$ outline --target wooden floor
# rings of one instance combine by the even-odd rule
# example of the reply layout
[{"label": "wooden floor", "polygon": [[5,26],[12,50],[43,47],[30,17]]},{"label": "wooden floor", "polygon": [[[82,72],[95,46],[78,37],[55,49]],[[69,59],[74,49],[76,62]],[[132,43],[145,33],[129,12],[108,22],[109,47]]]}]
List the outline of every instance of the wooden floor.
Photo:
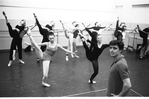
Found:
[{"label": "wooden floor", "polygon": [[[9,54],[8,52],[1,52],[0,55],[0,96],[3,97],[101,97],[106,96],[107,86],[108,76],[109,72],[109,68],[111,64],[113,59],[109,56],[109,52],[108,48],[105,49],[99,58],[99,66],[100,64],[99,72],[98,76],[95,79],[97,83],[95,84],[88,84],[88,79],[89,81],[90,76],[93,71],[92,67],[90,63],[86,58],[84,52],[84,48],[82,47],[78,47],[78,54],[80,57],[79,59],[75,58],[74,59],[70,57],[69,62],[65,61],[65,52],[61,50],[57,51],[53,58],[52,63],[50,66],[49,75],[49,79],[48,83],[51,85],[50,88],[46,88],[41,85],[42,73],[42,67],[41,63],[37,63],[36,61],[36,57],[35,52],[23,52],[23,59],[26,63],[23,65],[18,63],[18,58],[16,53],[16,59],[10,67],[7,66],[8,62]],[[129,66],[129,68],[131,72],[131,76],[132,88],[129,93],[128,96],[132,97],[149,96],[149,57],[143,60],[139,59],[139,55],[134,52],[126,51],[125,50],[123,54],[124,54]]]}]

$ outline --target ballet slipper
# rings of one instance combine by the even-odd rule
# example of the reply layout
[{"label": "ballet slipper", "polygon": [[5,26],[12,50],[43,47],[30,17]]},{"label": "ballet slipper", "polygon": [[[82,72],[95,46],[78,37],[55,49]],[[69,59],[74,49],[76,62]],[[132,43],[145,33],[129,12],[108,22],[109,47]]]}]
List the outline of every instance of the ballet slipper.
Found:
[{"label": "ballet slipper", "polygon": [[19,63],[24,64],[25,64],[25,62],[21,60],[19,60]]},{"label": "ballet slipper", "polygon": [[8,66],[9,68],[11,66],[12,62],[13,61],[9,61]]},{"label": "ballet slipper", "polygon": [[50,84],[48,84],[44,82],[42,82],[42,85],[45,87],[50,87]]},{"label": "ballet slipper", "polygon": [[88,83],[92,84],[96,84],[96,81],[93,81],[89,80]]},{"label": "ballet slipper", "polygon": [[66,57],[66,61],[69,61],[69,59],[67,55]]}]

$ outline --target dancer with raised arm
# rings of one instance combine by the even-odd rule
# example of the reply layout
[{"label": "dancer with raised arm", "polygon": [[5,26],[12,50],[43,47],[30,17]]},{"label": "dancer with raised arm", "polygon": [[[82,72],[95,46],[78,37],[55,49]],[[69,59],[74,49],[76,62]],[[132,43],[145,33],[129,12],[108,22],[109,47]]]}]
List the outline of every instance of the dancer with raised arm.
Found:
[{"label": "dancer with raised arm", "polygon": [[143,57],[144,59],[147,52],[147,48],[149,44],[148,36],[149,34],[149,27],[146,28],[142,30],[140,28],[138,24],[137,27],[138,31],[140,35],[140,36],[143,40],[140,52],[140,56],[141,60]]},{"label": "dancer with raised arm", "polygon": [[[48,37],[49,33],[52,33],[49,31],[52,31],[53,33],[53,29],[55,25],[56,24],[52,21],[51,20],[50,25],[48,24],[46,24],[45,28],[44,26],[43,28],[38,20],[36,15],[35,14],[34,12],[33,14],[36,22],[36,26],[37,25],[39,29],[39,33],[43,36],[42,43],[47,42],[49,41]],[[41,46],[41,50],[44,52],[46,50],[46,46]],[[39,61],[39,59],[36,60]]]},{"label": "dancer with raised arm", "polygon": [[[87,31],[91,37],[91,41],[97,43],[97,39],[98,31],[101,29],[105,29],[109,28],[112,24],[111,24],[107,27],[100,27],[100,25],[97,25],[97,22],[96,25],[97,26],[91,27],[86,28],[86,26],[82,23],[85,28],[86,32]],[[91,50],[93,47],[92,42],[90,48]],[[94,31],[89,30],[91,29],[94,29]]]},{"label": "dancer with raised arm", "polygon": [[[76,48],[74,48],[74,45],[76,47],[76,40],[74,40],[77,37],[78,34],[77,33],[76,29],[73,27],[67,25],[66,23],[64,23],[60,20],[61,23],[64,30],[65,36],[68,39],[68,46],[67,47],[67,49],[75,53],[75,51],[72,50],[75,49],[76,50]],[[68,61],[70,59],[68,57],[69,54],[68,53],[66,53],[66,61]],[[79,56],[76,55],[76,54],[73,55],[73,54],[71,54],[72,57],[76,57],[79,58]],[[66,26],[68,26],[69,29],[66,29]],[[76,31],[76,32],[75,31]],[[75,33],[74,32],[75,32]],[[75,35],[74,35],[75,34]],[[75,43],[75,44],[74,43]]]},{"label": "dancer with raised arm", "polygon": [[[48,81],[48,77],[49,67],[52,57],[55,53],[57,50],[57,48],[59,48],[69,53],[74,54],[74,53],[64,48],[60,45],[55,42],[55,36],[53,32],[49,32],[48,35],[48,40],[50,41],[39,44],[37,44],[34,40],[31,34],[30,28],[27,34],[30,40],[31,44],[34,48],[37,56],[41,61],[42,59],[43,70],[43,74],[42,85],[46,87],[50,87],[51,86],[47,83]],[[46,49],[43,53],[42,50],[38,47],[40,46],[46,46]]]},{"label": "dancer with raised arm", "polygon": [[114,35],[117,39],[118,40],[123,41],[123,34],[122,33],[126,30],[126,26],[124,22],[122,22],[119,26],[119,16],[117,19],[115,33],[114,31]]},{"label": "dancer with raised arm", "polygon": [[[89,82],[91,84],[96,83],[96,81],[93,81],[96,76],[97,76],[99,69],[98,58],[101,54],[103,50],[109,46],[108,44],[102,44],[102,38],[100,34],[97,34],[96,39],[97,42],[92,41],[88,40],[86,40],[84,36],[80,33],[79,34],[83,43],[83,46],[85,49],[87,59],[92,63],[93,68],[94,72],[91,76]],[[92,47],[87,45],[87,42],[91,43]]]},{"label": "dancer with raised arm", "polygon": [[9,34],[12,38],[12,40],[10,48],[9,61],[8,66],[11,66],[12,62],[12,60],[15,60],[16,46],[18,49],[18,51],[19,63],[23,64],[26,62],[22,61],[22,39],[28,29],[27,27],[26,29],[26,21],[24,19],[20,21],[20,24],[18,25],[16,25],[15,29],[12,29],[12,27],[9,22],[8,20],[5,12],[3,12],[3,14],[5,18],[7,27],[8,27],[9,33]]}]

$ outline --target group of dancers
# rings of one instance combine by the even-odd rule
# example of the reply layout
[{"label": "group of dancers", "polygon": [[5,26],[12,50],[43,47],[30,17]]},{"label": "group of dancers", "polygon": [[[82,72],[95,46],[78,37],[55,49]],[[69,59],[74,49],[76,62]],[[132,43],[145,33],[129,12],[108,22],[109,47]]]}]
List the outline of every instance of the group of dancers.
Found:
[{"label": "group of dancers", "polygon": [[[19,61],[19,62],[23,64],[26,62],[22,61],[22,39],[25,34],[27,34],[30,40],[31,44],[27,42],[25,42],[26,44],[31,46],[34,47],[38,60],[42,60],[43,66],[43,77],[42,84],[47,87],[50,86],[47,82],[48,75],[49,69],[49,65],[51,61],[51,57],[53,56],[56,51],[58,47],[65,51],[66,51],[66,61],[68,61],[68,53],[70,53],[72,57],[76,57],[79,58],[78,54],[77,56],[76,53],[77,52],[76,45],[76,37],[79,35],[83,43],[83,45],[86,51],[86,56],[88,60],[92,63],[94,71],[90,78],[89,83],[96,83],[93,80],[96,76],[98,73],[98,58],[99,56],[106,47],[108,47],[108,43],[107,45],[101,45],[101,40],[102,38],[100,34],[98,34],[98,31],[101,29],[106,28],[108,27],[101,27],[96,21],[95,26],[87,28],[86,26],[84,30],[80,30],[79,28],[79,24],[76,21],[72,22],[72,26],[70,26],[65,23],[61,21],[60,21],[62,25],[66,38],[68,38],[68,45],[67,49],[64,48],[60,45],[55,42],[54,39],[55,38],[54,29],[53,29],[55,25],[53,21],[51,21],[50,25],[48,24],[43,28],[39,22],[35,13],[33,14],[35,19],[36,23],[34,26],[30,27],[26,26],[26,22],[25,20],[21,20],[20,25],[17,25],[14,30],[12,28],[8,20],[5,12],[3,12],[3,14],[6,20],[6,23],[8,27],[9,33],[12,38],[12,43],[10,49],[9,61],[8,66],[11,66],[12,62],[12,60],[15,60],[15,57],[16,47],[18,47]],[[34,40],[31,34],[31,30],[36,26],[38,26],[39,30],[39,32],[43,37],[42,42],[37,44]],[[91,41],[86,39],[85,38],[82,32],[86,30],[92,38]],[[66,29],[66,24],[69,28],[70,29]],[[93,31],[89,30],[91,29],[95,30]]]},{"label": "group of dancers", "polygon": [[[13,38],[12,41],[10,49],[9,61],[8,66],[11,66],[12,62],[12,60],[16,60],[15,59],[16,46],[18,48],[19,62],[23,64],[25,63],[22,59],[22,39],[25,34],[27,34],[29,38],[30,42],[31,43],[25,43],[27,44],[34,48],[36,53],[37,57],[38,60],[42,61],[43,68],[43,72],[42,85],[46,87],[50,87],[50,84],[48,84],[48,77],[49,67],[53,56],[57,50],[59,48],[65,51],[66,53],[66,61],[70,60],[69,59],[68,56],[70,53],[72,57],[80,58],[79,57],[76,53],[77,52],[76,45],[76,37],[79,36],[82,42],[83,46],[85,50],[86,58],[92,63],[93,69],[94,71],[89,80],[88,83],[93,84],[97,82],[94,80],[98,73],[99,69],[98,58],[101,54],[104,49],[108,47],[110,47],[111,56],[112,56],[112,54],[115,59],[114,63],[111,66],[111,68],[118,68],[113,66],[115,66],[119,65],[119,60],[123,64],[121,68],[125,70],[123,71],[118,71],[124,73],[123,79],[121,80],[121,84],[117,91],[115,93],[113,87],[111,87],[111,82],[113,83],[117,83],[112,81],[112,79],[108,79],[111,80],[108,84],[108,91],[107,95],[109,96],[113,95],[117,95],[121,92],[124,94],[126,94],[126,90],[123,92],[123,87],[125,86],[128,92],[129,88],[130,89],[131,85],[129,77],[129,72],[128,68],[127,63],[122,54],[122,51],[124,47],[123,42],[123,37],[122,33],[126,30],[126,26],[124,22],[119,25],[119,17],[116,24],[116,28],[114,34],[114,36],[118,39],[112,41],[108,44],[103,44],[102,41],[102,37],[100,33],[99,34],[99,30],[103,29],[104,30],[110,27],[111,23],[108,27],[101,27],[101,26],[97,21],[94,26],[90,27],[90,25],[86,26],[82,23],[84,27],[82,31],[79,27],[80,24],[76,22],[77,21],[72,22],[72,27],[67,24],[61,21],[59,22],[62,24],[63,30],[67,39],[68,39],[68,45],[67,49],[66,49],[59,44],[55,42],[55,38],[54,29],[55,23],[52,21],[43,28],[39,22],[35,13],[33,15],[35,19],[36,23],[35,25],[31,26],[26,26],[26,22],[25,20],[21,20],[20,24],[15,27],[13,30],[8,20],[6,15],[4,11],[3,14],[6,20],[6,24],[7,24],[10,36]],[[39,32],[42,36],[43,37],[42,42],[37,44],[34,39],[31,30],[36,26],[38,26],[39,30]],[[87,31],[91,38],[91,40],[87,39],[83,34],[84,31]],[[143,31],[142,32],[138,26],[138,28],[139,32],[144,33],[148,32],[149,28]],[[110,77],[112,77],[113,74],[111,73]],[[68,30],[66,27],[67,25],[69,28]],[[145,42],[147,41],[142,41]],[[123,84],[126,83],[125,85]]]}]

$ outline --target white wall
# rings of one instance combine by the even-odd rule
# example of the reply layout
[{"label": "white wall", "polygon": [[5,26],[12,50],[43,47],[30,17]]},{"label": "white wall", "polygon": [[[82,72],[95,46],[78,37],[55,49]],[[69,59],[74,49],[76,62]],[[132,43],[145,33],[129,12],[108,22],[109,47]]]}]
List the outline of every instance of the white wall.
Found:
[{"label": "white wall", "polygon": [[[77,21],[81,23],[82,22],[86,24],[93,23],[97,21],[101,22],[101,23],[103,26],[108,25],[115,20],[115,0],[89,0],[0,0],[0,13],[3,11],[5,11],[8,17],[10,24],[11,22],[12,27],[15,27],[16,23],[17,25],[21,19],[26,19],[27,21],[27,25],[31,25],[35,24],[35,20],[33,16],[33,13],[37,13],[36,14],[41,24],[45,26],[48,23],[52,20],[54,20],[56,24],[55,28],[58,29],[62,29],[62,27],[59,21],[60,20],[62,20],[69,24],[71,24],[72,21]],[[1,13],[0,15],[0,50],[5,49],[9,49],[11,41],[11,39],[8,33],[8,31],[7,27],[5,23],[4,17]],[[58,43],[63,44],[61,45],[66,46],[67,44],[67,40],[64,35],[64,33],[60,32],[58,38]],[[38,29],[39,28],[35,28],[33,31],[34,35],[33,35],[35,39],[37,42],[41,42],[42,36],[39,34]],[[82,44],[78,38],[77,44],[80,45]],[[25,35],[24,39],[28,41],[29,41],[27,37]],[[23,47],[25,47],[24,44]]]},{"label": "white wall", "polygon": [[[62,27],[59,21],[60,20],[62,20],[69,24],[73,21],[77,21],[81,23],[82,22],[86,24],[92,23],[92,24],[97,21],[99,21],[103,27],[104,26],[108,25],[111,23],[113,24],[112,27],[115,28],[115,24],[118,16],[120,17],[120,21],[126,22],[127,28],[132,28],[132,29],[136,27],[136,23],[140,25],[142,29],[147,26],[148,26],[149,21],[148,17],[149,15],[148,13],[149,9],[148,4],[149,6],[149,1],[147,0],[0,0],[0,12],[5,11],[12,26],[14,28],[16,24],[18,24],[21,19],[26,19],[27,21],[27,25],[33,25],[35,22],[33,15],[35,12],[39,20],[42,25],[46,25],[48,23],[52,20],[54,20],[56,24],[56,29],[62,29]],[[10,35],[9,37],[7,26],[6,26],[4,18],[2,14],[0,14],[0,50],[7,49],[9,49],[11,40]],[[59,36],[60,36],[58,40],[63,46],[67,46],[67,38],[66,40],[64,36],[64,33],[61,32]],[[33,30],[35,40],[40,43],[42,38],[38,31],[38,27]],[[105,31],[104,35],[107,40],[103,41],[111,40],[112,38],[113,31]],[[78,45],[81,45],[80,41],[78,39]],[[27,39],[26,35],[24,39]],[[65,42],[61,42],[65,39]]]}]

